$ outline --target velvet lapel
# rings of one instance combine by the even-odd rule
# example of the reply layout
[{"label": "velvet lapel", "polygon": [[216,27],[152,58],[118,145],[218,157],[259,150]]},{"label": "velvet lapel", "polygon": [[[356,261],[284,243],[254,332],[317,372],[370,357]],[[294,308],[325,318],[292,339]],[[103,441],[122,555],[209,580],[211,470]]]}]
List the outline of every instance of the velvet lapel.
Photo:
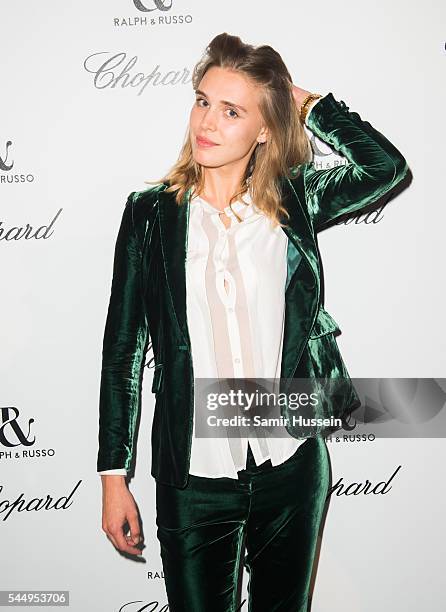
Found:
[{"label": "velvet lapel", "polygon": [[188,228],[191,188],[186,193],[180,207],[175,201],[175,194],[163,191],[159,192],[159,219],[161,243],[168,288],[170,296],[172,309],[175,315],[186,346],[190,349],[190,341],[186,318],[186,283],[185,268]]},{"label": "velvet lapel", "polygon": [[[287,223],[283,230],[293,244],[304,258],[304,261],[311,271],[316,281],[317,281],[319,273],[318,257],[315,243],[310,226],[304,213],[299,197],[288,179],[283,179],[281,188],[282,194],[282,203],[290,216],[288,220],[282,218],[282,223]],[[288,253],[288,264],[291,268],[291,277],[288,283],[287,291],[291,284],[292,277],[296,271],[298,265],[294,265]]]}]

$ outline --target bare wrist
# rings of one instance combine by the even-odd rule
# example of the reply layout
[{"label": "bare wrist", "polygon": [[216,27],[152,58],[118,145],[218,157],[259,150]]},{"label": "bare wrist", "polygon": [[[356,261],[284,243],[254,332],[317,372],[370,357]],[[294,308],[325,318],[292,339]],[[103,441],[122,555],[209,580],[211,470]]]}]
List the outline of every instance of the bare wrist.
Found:
[{"label": "bare wrist", "polygon": [[125,485],[126,476],[122,475],[110,474],[102,474],[101,477],[102,484],[108,486],[120,486]]}]

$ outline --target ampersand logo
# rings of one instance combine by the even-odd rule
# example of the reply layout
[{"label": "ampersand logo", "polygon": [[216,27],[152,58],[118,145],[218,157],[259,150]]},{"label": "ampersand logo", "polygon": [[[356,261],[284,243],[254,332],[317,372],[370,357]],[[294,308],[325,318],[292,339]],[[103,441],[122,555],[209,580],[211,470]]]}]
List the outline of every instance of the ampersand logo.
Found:
[{"label": "ampersand logo", "polygon": [[8,140],[6,143],[5,151],[5,155],[4,160],[0,155],[0,170],[4,171],[8,171],[12,169],[14,162],[11,162],[8,166],[8,160],[9,148],[12,144],[12,142]]},{"label": "ampersand logo", "polygon": [[172,1],[168,4],[162,0],[153,0],[154,7],[148,8],[139,0],[133,0],[135,6],[137,10],[144,12],[151,12],[156,10],[165,11],[169,11],[172,7]]},{"label": "ampersand logo", "polygon": [[4,150],[2,145],[0,142],[0,185],[18,183],[29,183],[35,181],[35,176],[31,173],[24,173],[17,174],[9,172],[14,167],[14,161],[9,159],[10,155],[10,148],[13,143],[7,139]]},{"label": "ampersand logo", "polygon": [[27,433],[24,432],[18,421],[19,415],[19,410],[14,407],[0,407],[0,414],[1,419],[0,424],[0,445],[11,448],[21,445],[26,446],[32,446],[35,442],[35,436],[31,441],[30,437],[31,431],[31,424],[35,421],[32,418],[28,420],[28,429]]}]

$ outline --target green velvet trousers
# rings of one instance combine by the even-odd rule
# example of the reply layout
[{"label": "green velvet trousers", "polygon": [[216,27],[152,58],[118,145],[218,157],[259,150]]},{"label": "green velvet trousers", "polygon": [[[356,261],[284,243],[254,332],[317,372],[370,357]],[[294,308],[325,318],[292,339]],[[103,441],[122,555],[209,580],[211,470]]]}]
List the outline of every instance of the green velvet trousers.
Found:
[{"label": "green velvet trousers", "polygon": [[[238,479],[226,477],[212,478],[190,475],[187,488],[181,489],[156,482],[157,535],[159,542],[170,612],[306,612],[312,568],[316,549],[317,537],[329,487],[329,455],[325,440],[320,437],[307,439],[288,460],[274,467],[269,459],[257,467],[249,446],[247,468],[238,472]],[[249,601],[240,601],[241,562],[245,565],[249,575],[248,585]]]}]

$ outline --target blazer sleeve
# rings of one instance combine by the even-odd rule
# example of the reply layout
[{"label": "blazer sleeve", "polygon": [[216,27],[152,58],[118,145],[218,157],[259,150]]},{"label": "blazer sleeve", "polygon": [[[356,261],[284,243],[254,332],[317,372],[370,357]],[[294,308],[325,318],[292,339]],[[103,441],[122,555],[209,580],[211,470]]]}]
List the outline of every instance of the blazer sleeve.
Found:
[{"label": "blazer sleeve", "polygon": [[139,408],[142,368],[148,329],[141,284],[142,249],[135,231],[133,216],[135,192],[131,192],[128,198],[122,216],[115,246],[112,282],[103,340],[99,406],[99,444],[97,460],[97,472],[118,468],[128,469],[132,458],[135,426]]},{"label": "blazer sleeve", "polygon": [[368,122],[361,119],[358,113],[349,111],[349,107],[342,101],[337,101],[332,93],[328,93],[311,109],[306,124],[311,131],[347,159],[347,164],[327,169],[317,170],[311,161],[303,165],[303,174],[306,202],[316,231],[333,219],[343,214],[358,210],[377,200],[400,182],[408,171],[407,162],[399,150],[382,134]]}]

